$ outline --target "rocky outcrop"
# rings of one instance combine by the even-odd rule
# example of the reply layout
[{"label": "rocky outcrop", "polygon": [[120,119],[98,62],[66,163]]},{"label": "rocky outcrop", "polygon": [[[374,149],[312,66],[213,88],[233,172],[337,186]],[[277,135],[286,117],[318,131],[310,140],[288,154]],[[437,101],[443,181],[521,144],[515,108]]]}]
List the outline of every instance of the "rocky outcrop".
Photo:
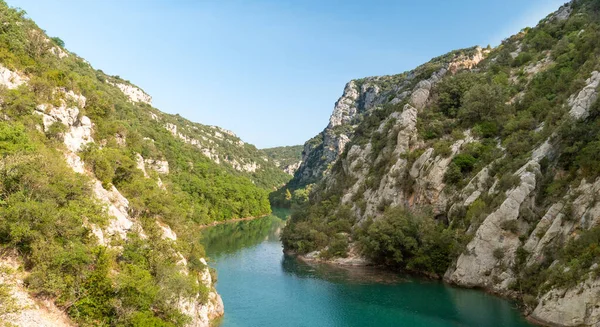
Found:
[{"label": "rocky outcrop", "polygon": [[482,287],[500,291],[507,290],[509,285],[514,279],[511,272],[503,267],[510,267],[514,265],[516,249],[521,245],[518,235],[512,231],[505,230],[503,226],[506,222],[513,221],[517,222],[521,205],[535,188],[536,182],[535,171],[539,171],[538,163],[530,163],[527,167],[531,171],[523,171],[519,174],[520,184],[507,192],[506,199],[497,210],[488,216],[477,230],[473,239],[467,246],[465,251],[459,256],[455,269],[450,269],[446,274],[446,279],[457,284],[470,287]]},{"label": "rocky outcrop", "polygon": [[198,280],[203,284],[209,286],[208,300],[206,304],[200,304],[197,298],[195,299],[184,298],[179,301],[178,307],[181,311],[183,313],[191,317],[191,321],[187,326],[194,327],[207,327],[211,326],[211,321],[224,315],[224,307],[222,299],[214,288],[212,278],[207,263],[204,258],[199,259],[205,266],[205,267]]},{"label": "rocky outcrop", "polygon": [[[328,170],[331,165],[344,151],[352,136],[360,117],[387,103],[395,105],[407,100],[410,105],[420,111],[426,106],[431,90],[448,71],[455,73],[460,70],[473,68],[485,57],[486,52],[476,46],[472,55],[460,55],[452,57],[448,62],[441,64],[441,68],[431,74],[426,78],[418,81],[414,79],[420,72],[419,68],[407,73],[392,76],[370,77],[358,80],[353,80],[346,84],[342,95],[335,104],[329,123],[322,133],[305,144],[302,162],[289,185],[293,188],[301,187],[319,180]],[[315,143],[318,139],[321,143]]]},{"label": "rocky outcrop", "polygon": [[292,176],[293,176],[300,166],[302,162],[303,161],[297,161],[299,162],[282,167],[283,171],[288,174]]},{"label": "rocky outcrop", "polygon": [[[471,56],[463,56],[458,58],[452,62],[448,66],[448,70],[454,74],[460,70],[465,69],[471,69],[475,67],[480,62],[485,58],[484,52],[481,47],[477,46],[475,50],[475,54]],[[489,53],[489,50],[484,51],[488,53]]]},{"label": "rocky outcrop", "polygon": [[135,86],[128,84],[116,82],[116,83],[108,83],[119,88],[124,95],[128,97],[130,101],[135,102],[139,102],[144,103],[150,105],[152,104],[152,97],[139,88]]},{"label": "rocky outcrop", "polygon": [[58,123],[63,124],[67,129],[63,136],[64,143],[69,151],[74,152],[80,151],[86,144],[94,142],[92,135],[93,126],[91,120],[86,116],[80,116],[80,108],[85,107],[86,99],[84,96],[73,93],[73,91],[56,90],[64,96],[60,100],[61,105],[58,107],[48,104],[41,104],[36,107],[36,114],[42,115],[44,128],[47,133],[53,124]]},{"label": "rocky outcrop", "polygon": [[568,19],[572,12],[571,2],[569,2],[564,5],[560,7],[557,11],[550,15],[550,19],[554,19],[559,21],[563,21]]},{"label": "rocky outcrop", "polygon": [[568,101],[568,103],[571,108],[569,112],[571,116],[577,119],[582,119],[586,118],[589,114],[589,110],[591,106],[598,97],[598,93],[597,89],[600,82],[600,71],[593,71],[591,77],[586,80],[586,84],[584,88],[576,95],[571,96]]},{"label": "rocky outcrop", "polygon": [[333,112],[330,118],[329,127],[332,128],[347,123],[351,122],[352,119],[356,117],[357,113],[357,101],[359,97],[359,90],[354,80],[345,85],[344,91],[342,95],[335,104]]},{"label": "rocky outcrop", "polygon": [[152,159],[145,159],[144,162],[146,166],[160,174],[168,174],[169,172],[169,165],[168,161],[164,160]]},{"label": "rocky outcrop", "polygon": [[[204,268],[198,277],[197,281],[209,289],[207,302],[203,304],[199,298],[199,294],[195,297],[190,298],[186,297],[182,297],[177,304],[178,309],[183,313],[189,316],[191,320],[188,324],[189,327],[207,327],[211,326],[211,321],[224,315],[224,307],[223,302],[220,296],[216,291],[208,265],[204,258],[200,258],[200,262],[204,265]],[[157,220],[157,224],[162,232],[162,238],[177,242],[177,235],[169,226]],[[178,263],[185,275],[189,275],[187,260],[179,253],[177,253],[181,259]]]},{"label": "rocky outcrop", "polygon": [[61,48],[56,46],[55,46],[51,48],[50,47],[49,52],[61,59],[65,58],[69,56],[69,54]]},{"label": "rocky outcrop", "polygon": [[445,75],[448,70],[445,68],[443,68],[438,71],[432,74],[430,78],[420,81],[415,87],[410,97],[410,104],[414,106],[416,109],[420,110],[424,108],[429,98],[430,92],[433,86]]},{"label": "rocky outcrop", "polygon": [[0,65],[0,85],[1,85],[9,89],[14,89],[27,82],[28,78],[18,73],[12,71],[8,69],[2,65]]},{"label": "rocky outcrop", "polygon": [[4,323],[8,326],[31,327],[69,327],[76,326],[66,315],[65,313],[56,307],[52,301],[33,297],[29,294],[25,287],[24,281],[27,276],[22,263],[15,255],[11,255],[3,254],[0,258],[0,287],[7,285],[8,296],[11,303],[10,308],[5,307],[8,303],[0,304],[3,310],[10,309],[5,315],[0,315],[0,322]]},{"label": "rocky outcrop", "polygon": [[108,212],[112,217],[107,228],[104,231],[104,235],[100,236],[103,241],[105,239],[105,235],[109,236],[118,236],[122,239],[125,239],[127,234],[135,224],[128,214],[129,201],[113,186],[108,190],[103,187],[101,181],[95,180],[93,184],[93,191],[97,199],[108,207]]},{"label": "rocky outcrop", "polygon": [[534,321],[560,326],[598,326],[600,323],[600,279],[595,279],[591,278],[569,289],[553,289],[544,295],[531,315]]}]

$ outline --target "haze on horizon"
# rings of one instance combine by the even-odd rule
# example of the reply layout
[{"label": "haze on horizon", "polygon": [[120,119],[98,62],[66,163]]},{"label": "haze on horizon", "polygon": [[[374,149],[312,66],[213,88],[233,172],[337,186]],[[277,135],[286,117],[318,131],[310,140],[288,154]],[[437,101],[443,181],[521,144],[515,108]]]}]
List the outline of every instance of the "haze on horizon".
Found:
[{"label": "haze on horizon", "polygon": [[204,124],[217,125],[233,131],[244,140],[260,148],[303,143],[326,127],[334,104],[348,80],[369,76],[401,73],[451,50],[478,45],[497,45],[503,39],[527,26],[531,26],[563,4],[565,0],[462,1],[458,3],[436,0],[418,2],[410,1],[291,1],[191,1],[135,0],[77,1],[7,0],[10,6],[23,8],[50,36],[57,36],[64,40],[68,49],[89,61],[94,67],[112,75],[118,75],[141,87],[152,96],[154,106],[167,113],[177,113],[191,120]]}]

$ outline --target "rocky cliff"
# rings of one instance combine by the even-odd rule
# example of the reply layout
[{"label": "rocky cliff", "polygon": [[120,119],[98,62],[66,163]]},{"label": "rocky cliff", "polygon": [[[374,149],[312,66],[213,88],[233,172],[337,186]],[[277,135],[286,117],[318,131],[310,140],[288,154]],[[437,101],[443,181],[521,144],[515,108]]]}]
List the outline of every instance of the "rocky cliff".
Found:
[{"label": "rocky cliff", "polygon": [[298,187],[315,182],[308,201],[299,208],[285,229],[283,238],[286,249],[325,259],[359,255],[372,261],[397,268],[439,276],[448,282],[467,287],[475,287],[520,300],[527,315],[538,323],[555,326],[596,326],[600,320],[599,266],[600,212],[597,196],[600,183],[600,136],[597,131],[600,104],[597,99],[600,64],[600,48],[594,40],[600,36],[600,5],[594,1],[571,1],[541,21],[537,27],[524,29],[493,49],[476,48],[450,53],[405,74],[350,81],[336,104],[328,126],[320,135],[305,144],[302,165],[289,185]]},{"label": "rocky cliff", "polygon": [[[424,105],[433,84],[449,69],[454,71],[465,67],[470,68],[482,60],[484,51],[479,47],[460,50],[434,59],[430,62],[414,70],[397,75],[373,77],[353,80],[346,84],[342,95],[336,102],[327,127],[319,134],[304,144],[301,163],[289,185],[295,188],[306,186],[319,180],[332,164],[344,150],[346,145],[363,119],[373,109],[387,103],[394,104],[400,103],[408,97],[412,98],[416,106],[420,107]],[[422,80],[423,74],[437,67],[441,69],[426,80]]]}]

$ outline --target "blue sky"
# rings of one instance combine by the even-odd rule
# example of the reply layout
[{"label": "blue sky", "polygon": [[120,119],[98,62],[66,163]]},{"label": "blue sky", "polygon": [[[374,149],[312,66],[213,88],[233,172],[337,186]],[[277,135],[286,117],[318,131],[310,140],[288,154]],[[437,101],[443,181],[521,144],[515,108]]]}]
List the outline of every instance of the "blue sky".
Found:
[{"label": "blue sky", "polygon": [[217,1],[121,0],[7,0],[9,5],[22,8],[51,36],[58,36],[64,40],[68,49],[87,59],[94,67],[129,80],[153,96],[154,106],[165,112],[178,113],[191,120],[205,124],[218,125],[233,131],[246,141],[261,147],[301,144],[327,126],[329,116],[346,83],[353,78],[400,73],[454,49],[478,45],[497,45],[504,38],[527,26],[533,26],[542,18],[559,7],[566,0],[469,0],[461,1],[431,0],[413,1],[295,0]]}]

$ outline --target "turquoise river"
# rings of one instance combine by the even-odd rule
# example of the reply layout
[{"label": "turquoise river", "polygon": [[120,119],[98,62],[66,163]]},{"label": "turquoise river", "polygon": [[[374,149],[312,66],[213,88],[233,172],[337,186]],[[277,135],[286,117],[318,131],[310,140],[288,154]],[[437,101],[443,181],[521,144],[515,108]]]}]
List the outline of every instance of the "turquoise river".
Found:
[{"label": "turquoise river", "polygon": [[279,235],[285,221],[274,215],[259,219],[218,225],[204,229],[202,238],[211,266],[218,270],[217,289],[223,299],[225,307],[225,317],[219,322],[219,327],[255,327],[372,326],[428,326],[519,327],[530,326],[512,303],[480,291],[456,288],[437,282],[400,275],[371,268],[343,268],[322,264],[309,264],[283,253]]}]

